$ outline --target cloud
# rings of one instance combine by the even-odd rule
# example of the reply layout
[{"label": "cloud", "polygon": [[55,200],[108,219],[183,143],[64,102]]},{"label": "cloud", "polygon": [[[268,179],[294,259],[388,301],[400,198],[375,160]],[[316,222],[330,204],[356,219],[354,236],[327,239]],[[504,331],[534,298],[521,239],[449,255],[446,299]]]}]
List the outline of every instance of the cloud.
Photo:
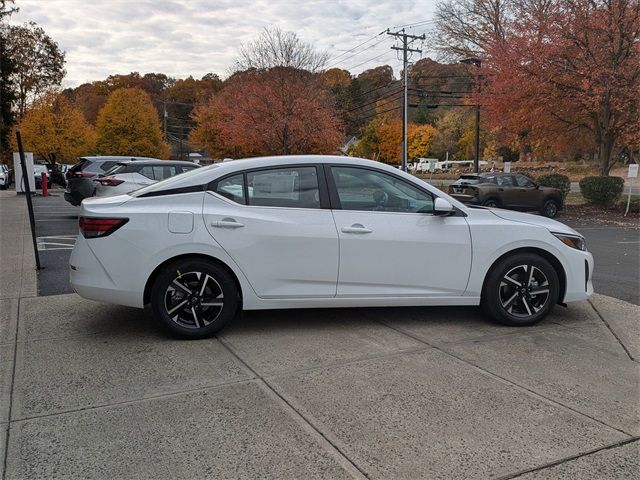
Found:
[{"label": "cloud", "polygon": [[[103,79],[112,74],[134,72],[161,72],[177,78],[193,75],[197,78],[211,71],[225,77],[229,73],[240,45],[256,38],[265,27],[277,25],[284,30],[295,32],[300,38],[327,52],[330,58],[329,64],[358,73],[375,65],[390,64],[399,73],[400,63],[391,47],[394,39],[382,34],[356,51],[344,53],[389,27],[414,23],[433,18],[435,0],[350,0],[139,0],[135,2],[128,0],[19,0],[20,12],[11,18],[12,24],[35,20],[67,53],[65,86],[75,86],[85,82]],[[431,28],[432,23],[408,29],[410,33],[421,34]]]}]

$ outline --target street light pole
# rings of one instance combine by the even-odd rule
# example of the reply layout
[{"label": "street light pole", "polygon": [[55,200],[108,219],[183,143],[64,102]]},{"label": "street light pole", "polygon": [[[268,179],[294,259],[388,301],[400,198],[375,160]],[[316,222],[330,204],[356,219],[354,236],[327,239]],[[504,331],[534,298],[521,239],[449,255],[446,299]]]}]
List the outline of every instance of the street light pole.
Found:
[{"label": "street light pole", "polygon": [[[475,136],[475,149],[474,170],[475,174],[479,172],[480,152],[480,105],[479,100],[476,104]],[[460,63],[469,64],[474,65],[479,68],[481,67],[481,59],[474,57],[461,60],[460,59]],[[480,87],[478,84],[478,91]]]}]

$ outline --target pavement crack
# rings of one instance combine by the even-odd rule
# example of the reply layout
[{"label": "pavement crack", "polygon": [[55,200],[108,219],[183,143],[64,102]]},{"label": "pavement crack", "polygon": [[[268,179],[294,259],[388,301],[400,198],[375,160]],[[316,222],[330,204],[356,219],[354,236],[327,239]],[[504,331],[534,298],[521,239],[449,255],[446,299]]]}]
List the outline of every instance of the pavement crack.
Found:
[{"label": "pavement crack", "polygon": [[535,396],[540,399],[578,414],[602,425],[625,435],[629,438],[634,436],[630,433],[608,424],[603,421],[552,398],[546,396],[528,387],[519,384],[511,380],[496,373],[479,366],[447,350],[440,345],[430,343],[418,336],[391,325],[379,320],[374,320],[391,329],[407,336],[415,340],[431,347],[438,351],[478,370],[491,377],[499,380],[505,383]]},{"label": "pavement crack", "polygon": [[231,344],[219,337],[215,336],[226,349],[254,375],[256,379],[276,397],[282,401],[289,409],[297,415],[299,420],[303,422],[314,432],[318,435],[350,466],[362,476],[362,478],[369,479],[369,475],[365,472],[363,468],[358,465],[318,427],[283,395],[279,392],[269,383],[268,379],[264,377],[259,373],[232,348]]},{"label": "pavement crack", "polygon": [[587,301],[594,311],[623,349],[630,360],[636,360],[630,352],[629,350],[620,338],[616,333],[609,323],[599,311],[590,299]]},{"label": "pavement crack", "polygon": [[553,467],[578,459],[603,451],[622,447],[640,440],[640,437],[633,437],[635,438],[628,439],[601,447],[575,455],[563,458],[540,466],[499,477],[498,480],[508,480],[520,477],[529,473],[537,472],[549,468]]},{"label": "pavement crack", "polygon": [[17,303],[16,314],[15,331],[13,345],[13,364],[12,366],[9,393],[9,404],[7,414],[7,423],[6,432],[4,453],[2,473],[2,479],[5,480],[7,473],[7,469],[11,423],[12,412],[16,371],[18,343],[18,337],[21,301],[19,299]]}]

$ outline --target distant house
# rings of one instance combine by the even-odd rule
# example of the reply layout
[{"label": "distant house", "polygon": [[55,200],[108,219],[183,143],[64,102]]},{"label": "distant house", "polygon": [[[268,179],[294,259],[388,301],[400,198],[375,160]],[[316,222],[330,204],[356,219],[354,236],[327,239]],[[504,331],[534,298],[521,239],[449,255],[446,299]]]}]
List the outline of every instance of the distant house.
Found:
[{"label": "distant house", "polygon": [[357,139],[354,135],[347,143],[338,149],[340,153],[344,155],[348,155],[348,150],[352,147],[357,143]]}]

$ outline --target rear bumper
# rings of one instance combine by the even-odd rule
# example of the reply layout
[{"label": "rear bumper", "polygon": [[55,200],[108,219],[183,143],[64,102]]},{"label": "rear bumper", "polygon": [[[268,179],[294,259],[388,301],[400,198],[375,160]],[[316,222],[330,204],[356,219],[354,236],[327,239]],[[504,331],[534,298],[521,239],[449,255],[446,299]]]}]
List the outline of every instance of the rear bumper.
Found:
[{"label": "rear bumper", "polygon": [[[92,250],[87,241],[83,236],[79,234],[70,258],[70,283],[73,289],[83,298],[108,303],[114,303],[134,307],[143,307],[143,292],[118,288]],[[94,242],[100,240],[94,239]]]},{"label": "rear bumper", "polygon": [[449,195],[455,199],[465,204],[479,205],[480,203],[479,198],[471,195],[460,194],[452,193],[450,191]]}]

